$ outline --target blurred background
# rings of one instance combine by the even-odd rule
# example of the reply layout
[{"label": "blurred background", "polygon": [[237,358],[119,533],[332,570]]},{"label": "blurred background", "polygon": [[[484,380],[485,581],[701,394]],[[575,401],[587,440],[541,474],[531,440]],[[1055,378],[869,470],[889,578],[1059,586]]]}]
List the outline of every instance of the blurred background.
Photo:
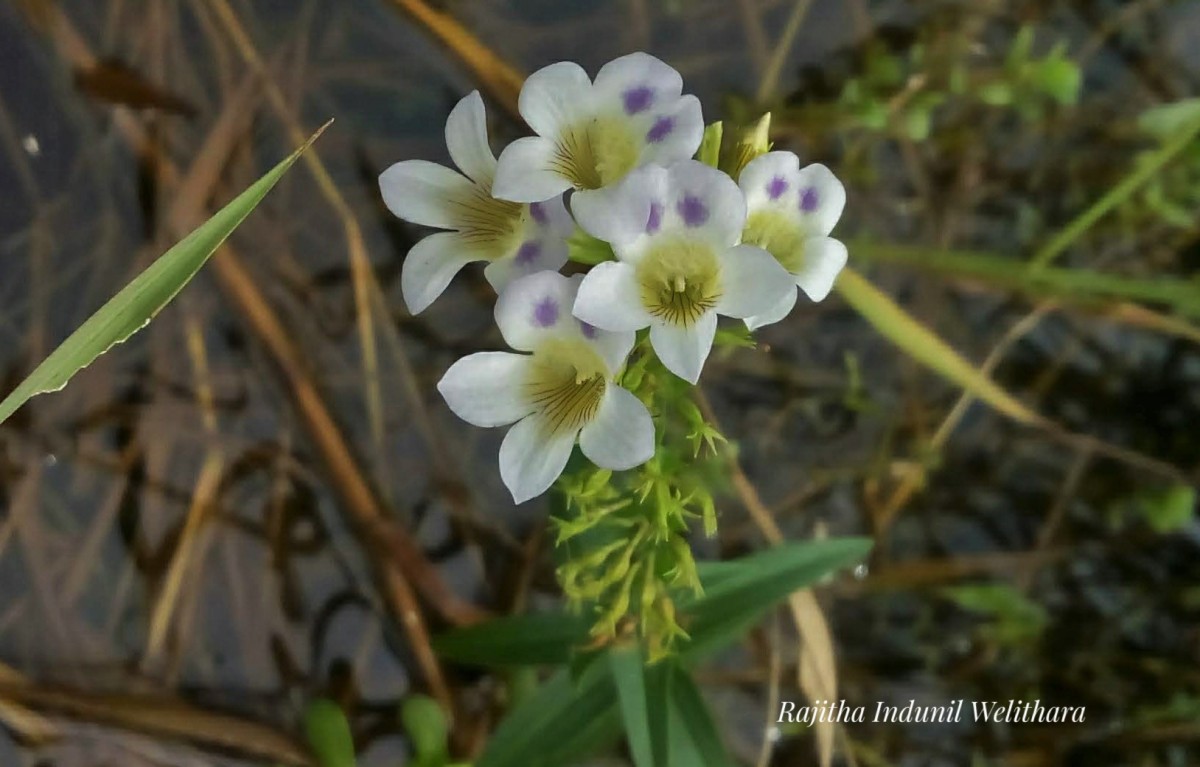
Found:
[{"label": "blurred background", "polygon": [[[416,691],[457,700],[456,746],[477,749],[504,709],[501,679],[434,663],[420,637],[481,616],[555,603],[545,500],[514,508],[497,475],[498,434],[457,422],[436,394],[435,382],[458,356],[503,346],[491,320],[492,294],[476,269],[418,318],[408,315],[398,293],[401,259],[422,232],[390,217],[378,197],[376,175],[401,158],[448,162],[441,131],[452,104],[475,87],[486,93],[496,147],[520,135],[513,76],[567,58],[590,70],[627,51],[646,50],[671,63],[727,130],[771,110],[775,145],[831,166],[848,187],[849,204],[835,234],[849,243],[852,266],[1048,424],[1010,417],[976,401],[889,340],[836,294],[761,332],[757,349],[728,350],[710,361],[701,384],[744,468],[722,500],[720,538],[698,544],[710,556],[731,556],[767,545],[758,502],[788,538],[867,533],[878,541],[870,563],[817,591],[832,637],[839,697],[854,705],[1021,699],[1088,708],[1083,725],[853,724],[836,731],[835,763],[861,765],[1187,765],[1200,763],[1200,537],[1194,489],[1200,476],[1200,105],[1200,4],[1190,0],[1037,0],[953,2],[882,0],[443,0],[11,0],[0,4],[0,379],[4,393],[135,273],[329,118],[337,120],[206,269],[146,331],[98,361],[61,393],[36,399],[0,429],[0,766],[262,765],[304,761],[299,715],[307,700],[326,695],[350,710],[362,767],[405,764],[409,745],[396,711]],[[818,765],[814,730],[774,726],[780,699],[800,702],[796,616],[785,610],[700,674],[730,750],[744,765]],[[393,617],[421,605],[421,630]]]}]

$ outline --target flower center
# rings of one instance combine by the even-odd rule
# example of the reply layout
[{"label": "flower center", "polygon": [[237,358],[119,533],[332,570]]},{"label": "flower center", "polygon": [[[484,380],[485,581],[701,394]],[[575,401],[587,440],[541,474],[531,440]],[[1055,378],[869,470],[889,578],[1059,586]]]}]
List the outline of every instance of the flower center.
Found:
[{"label": "flower center", "polygon": [[578,430],[592,421],[598,412],[607,384],[607,370],[602,358],[586,343],[552,338],[540,345],[535,351],[526,384],[526,392],[540,419],[547,436],[555,436]]},{"label": "flower center", "polygon": [[527,217],[526,206],[519,203],[499,200],[492,197],[489,190],[479,185],[475,185],[469,198],[454,201],[457,210],[458,228],[464,240],[486,260],[496,260],[508,254],[519,245],[520,236],[524,232]]},{"label": "flower center", "polygon": [[564,130],[556,143],[552,167],[580,190],[593,190],[607,186],[621,179],[636,165],[639,155],[639,148],[633,133],[622,119],[609,117],[595,117],[576,124]]},{"label": "flower center", "polygon": [[749,214],[742,236],[743,243],[758,246],[768,251],[788,272],[796,274],[802,271],[805,260],[805,245],[807,236],[803,226],[792,220],[787,216],[771,210],[760,210]]},{"label": "flower center", "polygon": [[721,295],[719,267],[715,253],[706,245],[684,240],[661,244],[646,255],[637,266],[637,276],[643,305],[651,315],[674,325],[688,327],[694,324],[707,312],[715,307]]}]

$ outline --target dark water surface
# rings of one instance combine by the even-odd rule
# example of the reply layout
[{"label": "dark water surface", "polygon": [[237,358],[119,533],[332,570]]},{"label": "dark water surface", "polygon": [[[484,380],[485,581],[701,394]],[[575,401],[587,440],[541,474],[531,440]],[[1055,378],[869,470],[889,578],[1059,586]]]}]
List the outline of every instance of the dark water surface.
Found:
[{"label": "dark water surface", "polygon": [[[979,405],[970,408],[936,459],[925,448],[959,392],[900,353],[835,296],[763,331],[761,348],[714,356],[703,382],[749,476],[789,537],[878,533],[873,562],[821,592],[837,643],[841,696],[854,705],[1022,698],[1087,707],[1086,725],[847,725],[855,765],[1193,765],[1200,756],[1200,527],[1193,516],[1162,533],[1143,509],[1171,484],[1195,483],[1200,466],[1200,355],[1195,342],[1111,319],[1112,306],[1052,311],[1008,349],[995,374],[1004,385],[1056,423],[1179,469],[1174,479],[1013,422]],[[333,695],[353,707],[364,767],[404,763],[396,705],[421,687],[404,637],[393,624],[275,365],[208,269],[141,335],[96,363],[61,393],[36,400],[0,428],[0,661],[39,683],[100,693],[165,693],[297,733],[298,711],[315,694]],[[850,201],[837,235],[940,248],[972,248],[1021,259],[1119,181],[1152,142],[1136,130],[1137,116],[1154,105],[1196,95],[1200,81],[1200,2],[927,3],[814,0],[781,66],[774,106],[777,145],[830,165],[846,183]],[[510,602],[527,542],[547,515],[544,501],[513,508],[495,467],[500,436],[456,421],[436,396],[435,381],[462,354],[501,347],[482,275],[459,280],[419,319],[408,316],[399,295],[399,263],[421,232],[390,218],[377,198],[375,176],[400,158],[448,161],[441,134],[446,113],[475,84],[453,56],[385,0],[233,2],[232,6],[305,129],[336,117],[317,149],[357,219],[395,323],[380,343],[381,419],[372,424],[343,225],[304,167],[296,167],[233,239],[244,262],[287,327],[376,488],[461,597],[502,610]],[[164,156],[186,169],[248,68],[206,2],[63,2],[54,4],[111,75],[98,80],[72,68],[39,0],[0,4],[0,376],[4,392],[171,240],[163,231],[171,196],[126,144],[116,121],[135,116]],[[448,0],[443,7],[524,72],[564,58],[594,69],[628,50],[648,50],[678,67],[712,119],[756,116],[755,93],[794,3],[771,0]],[[920,72],[935,82],[957,63],[986,83],[1023,23],[1034,26],[1039,55],[1061,40],[1084,67],[1079,106],[1046,105],[1033,117],[957,95],[939,109],[927,141],[865,127],[836,102],[847,82],[923,47],[943,57],[879,88],[878,100],[899,110]],[[1166,194],[1184,200],[1184,221],[1164,218],[1139,196],[1104,219],[1059,263],[1137,276],[1196,278],[1200,153],[1191,150],[1160,173]],[[856,262],[851,261],[971,360],[980,363],[1038,302],[985,283]],[[0,765],[66,766],[255,764],[115,728],[62,721],[63,739],[28,749],[0,731]],[[767,632],[702,674],[733,754],[754,765],[766,723]],[[249,140],[224,169],[222,201],[255,178],[290,145],[277,115],[260,99]],[[707,549],[733,556],[763,543],[733,495],[722,504],[722,538]],[[210,522],[179,547],[207,462],[220,479]],[[879,521],[884,499],[924,460],[937,470],[892,520]],[[771,765],[815,764],[810,733],[783,731]],[[782,698],[798,701],[794,629],[781,619]],[[983,612],[964,609],[949,587],[998,584]],[[532,572],[533,599],[553,601],[553,571],[545,551]],[[465,671],[453,677],[469,700],[486,701],[491,683]],[[496,145],[521,132],[490,102]],[[453,458],[438,474],[438,450]]]}]

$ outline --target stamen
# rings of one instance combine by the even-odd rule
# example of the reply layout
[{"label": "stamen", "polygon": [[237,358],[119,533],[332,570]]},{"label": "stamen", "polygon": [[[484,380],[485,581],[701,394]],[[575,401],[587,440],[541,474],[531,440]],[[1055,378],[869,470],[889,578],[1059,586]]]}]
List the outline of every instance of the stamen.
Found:
[{"label": "stamen", "polygon": [[716,257],[709,247],[689,241],[673,241],[665,244],[647,254],[637,267],[643,305],[651,315],[673,325],[688,327],[694,324],[715,307],[721,297],[719,273]]}]

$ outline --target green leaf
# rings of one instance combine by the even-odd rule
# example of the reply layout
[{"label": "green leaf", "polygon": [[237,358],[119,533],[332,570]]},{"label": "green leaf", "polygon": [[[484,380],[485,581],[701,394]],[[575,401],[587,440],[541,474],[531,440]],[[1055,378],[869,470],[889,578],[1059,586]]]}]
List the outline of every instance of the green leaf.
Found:
[{"label": "green leaf", "polygon": [[1200,98],[1191,98],[1149,108],[1140,114],[1137,120],[1138,129],[1160,140],[1168,140],[1200,121]]},{"label": "green leaf", "polygon": [[723,135],[723,124],[720,120],[706,126],[696,159],[701,162],[714,168],[718,167]]},{"label": "green leaf", "polygon": [[337,704],[328,699],[318,698],[309,703],[303,714],[303,726],[306,737],[320,767],[355,767],[356,763],[351,729],[343,711]]},{"label": "green leaf", "polygon": [[467,664],[485,666],[544,665],[560,665],[569,661],[574,648],[587,642],[589,625],[587,621],[578,616],[554,612],[540,612],[522,615],[501,617],[484,623],[447,632],[435,638],[432,643],[436,652],[444,658]]},{"label": "green leaf", "polygon": [[1042,424],[1043,419],[1017,400],[959,354],[944,341],[854,270],[846,267],[839,277],[836,287],[840,295],[883,335],[912,357],[1002,413],[1027,424]]},{"label": "green leaf", "polygon": [[980,583],[945,588],[942,593],[962,609],[990,618],[992,622],[984,633],[1001,644],[1016,644],[1036,639],[1048,623],[1048,617],[1043,607],[1030,599],[1009,583]]},{"label": "green leaf", "polygon": [[684,627],[692,639],[681,649],[690,660],[734,640],[760,619],[775,605],[792,593],[839,569],[860,561],[873,545],[869,538],[847,538],[788,543],[731,562],[698,564],[698,568],[705,595],[680,607]]},{"label": "green leaf", "polygon": [[667,766],[672,767],[727,767],[731,764],[707,706],[689,672],[673,660],[662,663],[667,691],[669,745]]},{"label": "green leaf", "polygon": [[611,675],[595,673],[583,674],[576,685],[565,670],[559,670],[529,699],[510,713],[492,735],[485,751],[475,767],[553,767],[574,762],[615,741],[619,737],[621,719],[617,706],[617,694]]},{"label": "green leaf", "polygon": [[323,133],[323,126],[307,142],[190,234],[166,252],[87,320],[58,347],[0,403],[0,424],[6,420],[29,399],[37,395],[61,390],[72,377],[114,346],[124,341],[146,325],[194,276],[216,250],[242,222],[301,155]]},{"label": "green leaf", "polygon": [[986,84],[979,88],[978,93],[979,98],[985,103],[992,106],[1006,106],[1012,103],[1014,94],[1010,84],[1002,81],[994,81]]},{"label": "green leaf", "polygon": [[1054,57],[1046,59],[1037,66],[1035,79],[1040,89],[1059,103],[1065,106],[1077,104],[1081,83],[1081,72],[1078,65],[1070,59]]},{"label": "green leaf", "polygon": [[1149,526],[1157,533],[1164,534],[1178,531],[1190,524],[1196,514],[1197,492],[1195,488],[1184,484],[1179,484],[1159,492],[1148,492],[1138,499],[1137,507]]},{"label": "green leaf", "polygon": [[652,734],[653,730],[648,707],[644,658],[637,644],[614,648],[606,653],[610,672],[616,688],[623,722],[627,739],[636,767],[652,767],[666,763],[656,758],[656,752]]},{"label": "green leaf", "polygon": [[436,701],[426,695],[412,695],[404,701],[400,713],[402,724],[410,742],[418,765],[422,767],[440,767],[449,760],[448,747],[449,728],[443,711]]}]

